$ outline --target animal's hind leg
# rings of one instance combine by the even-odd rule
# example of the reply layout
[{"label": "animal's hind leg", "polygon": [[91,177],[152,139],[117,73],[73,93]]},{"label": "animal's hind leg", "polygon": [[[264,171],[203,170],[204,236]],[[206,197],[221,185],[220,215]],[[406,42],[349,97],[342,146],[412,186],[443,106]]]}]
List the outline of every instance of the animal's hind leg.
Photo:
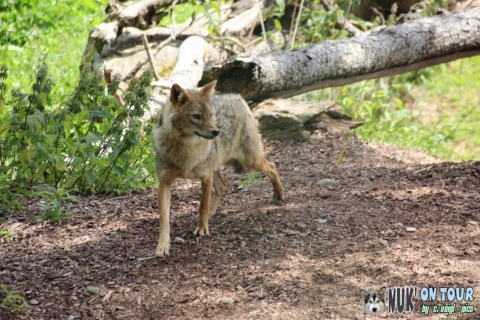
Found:
[{"label": "animal's hind leg", "polygon": [[215,192],[215,193],[211,202],[209,212],[209,218],[211,218],[215,214],[221,200],[225,192],[225,183],[222,177],[221,176],[219,171],[215,171],[214,176],[213,185]]},{"label": "animal's hind leg", "polygon": [[262,155],[260,159],[251,168],[249,165],[248,169],[266,174],[270,179],[274,190],[271,202],[276,202],[284,199],[284,189],[280,181],[276,168],[275,164],[267,161],[263,155]]}]

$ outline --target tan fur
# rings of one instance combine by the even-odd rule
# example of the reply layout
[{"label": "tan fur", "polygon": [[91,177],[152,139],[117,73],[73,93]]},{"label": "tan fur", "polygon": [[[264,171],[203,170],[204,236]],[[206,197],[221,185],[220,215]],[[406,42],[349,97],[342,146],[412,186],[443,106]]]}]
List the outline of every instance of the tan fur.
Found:
[{"label": "tan fur", "polygon": [[[220,166],[225,163],[234,166],[236,170],[240,171],[245,169],[265,173],[270,179],[274,189],[272,201],[283,200],[284,190],[274,164],[267,161],[264,156],[262,143],[254,118],[248,106],[240,96],[232,94],[213,95],[215,81],[198,90],[183,89],[175,83],[172,87],[170,97],[171,104],[164,108],[157,126],[153,132],[157,162],[157,173],[159,178],[158,199],[160,230],[156,256],[169,255],[170,237],[169,214],[171,193],[170,189],[174,180],[179,177],[201,180],[202,193],[197,226],[193,234],[203,236],[209,234],[208,219],[214,215],[225,191],[225,184],[219,172]],[[211,200],[212,186],[215,192]]]}]

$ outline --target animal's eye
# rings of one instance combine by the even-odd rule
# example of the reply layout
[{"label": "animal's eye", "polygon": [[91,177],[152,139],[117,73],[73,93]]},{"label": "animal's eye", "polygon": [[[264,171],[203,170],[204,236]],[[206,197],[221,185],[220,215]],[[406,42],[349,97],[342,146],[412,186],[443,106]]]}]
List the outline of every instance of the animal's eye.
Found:
[{"label": "animal's eye", "polygon": [[197,120],[200,120],[201,118],[202,117],[198,114],[196,114],[192,115],[193,118]]}]

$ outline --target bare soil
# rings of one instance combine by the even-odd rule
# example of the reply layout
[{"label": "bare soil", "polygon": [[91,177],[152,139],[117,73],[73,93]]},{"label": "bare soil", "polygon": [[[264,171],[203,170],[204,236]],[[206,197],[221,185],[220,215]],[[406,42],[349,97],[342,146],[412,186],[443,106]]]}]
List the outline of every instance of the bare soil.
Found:
[{"label": "bare soil", "polygon": [[[365,290],[404,286],[430,287],[469,286],[475,288],[474,314],[465,315],[455,312],[449,319],[480,319],[480,162],[447,163],[420,153],[391,146],[371,146],[353,138],[346,144],[339,136],[317,132],[305,143],[284,142],[267,144],[266,149],[269,161],[275,161],[286,191],[286,200],[280,205],[269,204],[272,188],[266,177],[259,174],[258,181],[239,189],[239,183],[246,177],[224,169],[227,191],[216,216],[210,220],[210,236],[199,238],[193,236],[199,202],[200,185],[196,181],[178,180],[172,194],[171,222],[172,238],[181,237],[185,243],[173,243],[167,259],[140,259],[153,256],[158,238],[156,192],[154,188],[120,197],[87,196],[79,203],[72,203],[70,219],[55,223],[39,223],[32,219],[42,210],[38,199],[29,199],[27,212],[5,216],[0,230],[10,229],[14,235],[0,237],[0,283],[27,300],[27,311],[21,312],[0,304],[0,319],[350,319],[363,318],[361,288]],[[417,297],[413,314],[382,315],[388,318],[426,318],[420,312],[421,301]],[[99,294],[89,292],[88,286],[98,287]],[[407,233],[407,227],[415,227],[416,231]],[[434,315],[429,319],[442,318],[446,315]],[[0,289],[0,300],[6,295]]]}]

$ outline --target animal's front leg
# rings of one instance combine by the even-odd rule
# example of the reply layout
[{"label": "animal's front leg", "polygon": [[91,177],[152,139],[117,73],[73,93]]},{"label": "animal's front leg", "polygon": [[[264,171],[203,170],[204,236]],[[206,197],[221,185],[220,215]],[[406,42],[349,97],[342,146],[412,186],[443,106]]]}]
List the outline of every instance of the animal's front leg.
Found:
[{"label": "animal's front leg", "polygon": [[209,210],[212,190],[213,182],[213,171],[210,176],[201,180],[202,193],[200,203],[199,213],[197,227],[193,234],[203,236],[209,234],[208,224]]},{"label": "animal's front leg", "polygon": [[169,180],[161,180],[159,184],[157,202],[158,200],[159,216],[159,239],[155,255],[158,257],[169,255],[170,239],[170,233],[169,216],[171,196],[171,184],[173,181],[173,179]]}]

